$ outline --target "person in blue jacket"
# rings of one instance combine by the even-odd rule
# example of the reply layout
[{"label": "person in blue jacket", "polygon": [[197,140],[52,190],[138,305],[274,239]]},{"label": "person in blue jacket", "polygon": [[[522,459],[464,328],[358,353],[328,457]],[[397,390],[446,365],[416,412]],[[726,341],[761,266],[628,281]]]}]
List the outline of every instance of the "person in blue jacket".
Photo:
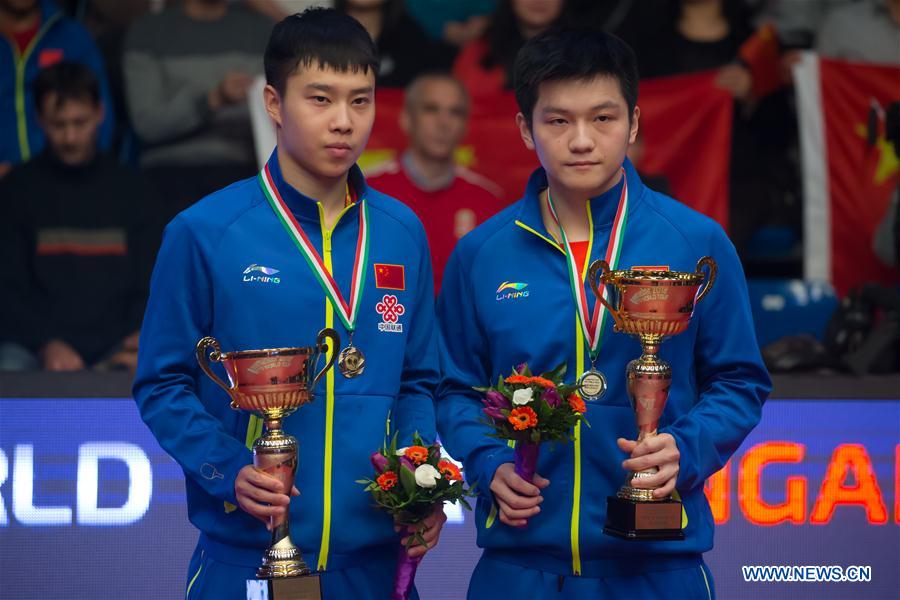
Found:
[{"label": "person in blue jacket", "polygon": [[[468,597],[575,598],[712,598],[714,583],[701,555],[713,545],[713,519],[703,491],[704,480],[721,468],[758,421],[771,384],[756,344],[744,276],[733,246],[719,225],[676,201],[644,186],[625,154],[638,132],[637,69],[633,51],[619,39],[601,32],[564,30],[535,37],[522,48],[515,63],[515,90],[521,112],[515,116],[525,145],[536,152],[542,166],[529,179],[523,198],[461,239],[448,263],[438,303],[439,343],[443,375],[437,401],[438,431],[450,454],[461,460],[481,491],[476,511],[477,544],[485,549],[471,579]],[[619,268],[654,266],[689,272],[705,254],[717,260],[719,276],[709,295],[697,306],[688,330],[662,344],[660,355],[672,365],[673,381],[658,436],[637,445],[635,415],[626,392],[625,365],[640,354],[640,345],[628,335],[613,332],[611,318],[599,329],[583,326],[573,291],[584,284],[590,311],[596,302],[585,281],[587,268],[596,258],[612,258]],[[610,385],[604,396],[586,403],[589,426],[576,425],[573,442],[542,449],[532,484],[514,474],[513,449],[503,441],[488,437],[479,395],[471,388],[488,384],[524,361],[537,373],[566,362],[569,383],[591,368],[604,372]],[[627,541],[603,534],[607,496],[614,495],[628,473],[653,466],[659,467],[658,475],[630,482],[632,486],[655,488],[657,498],[672,493],[683,501],[683,541]],[[582,280],[571,285],[567,268],[571,258]]]},{"label": "person in blue jacket", "polygon": [[[313,9],[275,25],[265,55],[265,103],[276,127],[278,145],[259,177],[238,181],[182,212],[167,227],[151,283],[151,292],[141,334],[138,366],[133,392],[144,421],[185,472],[189,518],[201,533],[188,570],[187,598],[245,598],[246,580],[252,579],[270,539],[267,520],[290,513],[292,536],[310,566],[320,571],[325,598],[386,598],[391,588],[400,540],[388,515],[377,511],[356,480],[371,476],[370,456],[394,430],[404,446],[417,430],[427,441],[435,438],[434,394],[439,379],[430,259],[424,229],[412,211],[398,201],[368,187],[356,163],[373,125],[377,54],[371,38],[355,20],[332,10]],[[300,440],[296,489],[290,489],[253,467],[250,447],[263,425],[257,418],[230,408],[228,396],[200,371],[193,351],[199,339],[212,334],[226,351],[313,345],[321,328],[336,327],[345,346],[365,355],[363,373],[331,368],[316,387],[314,401],[285,419],[285,430]],[[427,521],[426,545],[409,549],[415,557],[434,545],[445,518],[440,508]],[[315,250],[309,261],[285,225],[290,222],[303,232]],[[338,299],[324,292],[323,272],[336,282]],[[359,297],[358,309],[345,315],[343,300]],[[367,241],[368,252],[356,253],[359,240]]]},{"label": "person in blue jacket", "polygon": [[0,33],[4,39],[0,45],[0,176],[17,164],[27,161],[40,153],[46,143],[43,131],[38,125],[33,94],[33,83],[40,69],[64,60],[82,63],[91,69],[100,82],[101,97],[105,115],[99,131],[100,149],[107,150],[111,144],[114,124],[113,106],[103,61],[99,51],[87,30],[79,23],[65,16],[53,0],[0,0]]}]

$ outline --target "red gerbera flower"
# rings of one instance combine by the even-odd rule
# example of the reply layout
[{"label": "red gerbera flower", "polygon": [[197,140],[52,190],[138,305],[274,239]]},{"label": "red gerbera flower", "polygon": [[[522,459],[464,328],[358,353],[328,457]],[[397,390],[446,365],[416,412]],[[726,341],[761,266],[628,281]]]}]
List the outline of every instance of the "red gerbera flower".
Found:
[{"label": "red gerbera flower", "polygon": [[445,460],[438,461],[438,470],[444,478],[450,481],[460,481],[462,478],[459,468],[452,462]]},{"label": "red gerbera flower", "polygon": [[410,446],[405,451],[405,456],[417,465],[423,464],[428,458],[428,449],[422,446]]},{"label": "red gerbera flower", "polygon": [[522,406],[512,410],[509,415],[508,420],[516,430],[522,430],[534,427],[538,422],[537,415],[534,410],[526,406]]},{"label": "red gerbera flower", "polygon": [[569,405],[574,412],[581,413],[586,413],[586,407],[585,403],[581,397],[577,394],[573,393],[567,399]]},{"label": "red gerbera flower", "polygon": [[376,480],[376,481],[382,490],[386,491],[390,489],[395,486],[398,480],[398,477],[396,473],[392,471],[384,471]]}]

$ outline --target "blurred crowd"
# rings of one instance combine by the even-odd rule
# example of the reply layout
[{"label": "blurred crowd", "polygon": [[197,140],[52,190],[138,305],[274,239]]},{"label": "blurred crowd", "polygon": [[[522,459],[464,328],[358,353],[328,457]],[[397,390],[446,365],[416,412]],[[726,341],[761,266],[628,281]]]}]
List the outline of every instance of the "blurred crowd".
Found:
[{"label": "blurred crowd", "polygon": [[[262,54],[274,22],[311,6],[331,6],[358,19],[375,39],[380,53],[379,86],[408,90],[399,126],[408,140],[408,150],[370,175],[375,187],[409,202],[426,224],[438,276],[455,240],[509,202],[490,181],[453,163],[473,104],[510,88],[514,56],[526,39],[558,25],[591,26],[618,34],[636,50],[642,79],[717,70],[716,84],[734,97],[729,233],[751,272],[758,231],[774,228],[789,232],[780,261],[765,263],[771,274],[800,276],[801,184],[791,67],[803,49],[816,49],[821,55],[862,62],[900,64],[900,0],[334,0],[0,0],[0,246],[8,277],[0,295],[0,369],[129,369],[135,365],[141,318],[154,257],[165,223],[200,197],[240,179],[258,171],[248,98],[262,69]],[[765,76],[753,69],[746,54],[768,34],[777,37],[778,70]]]}]

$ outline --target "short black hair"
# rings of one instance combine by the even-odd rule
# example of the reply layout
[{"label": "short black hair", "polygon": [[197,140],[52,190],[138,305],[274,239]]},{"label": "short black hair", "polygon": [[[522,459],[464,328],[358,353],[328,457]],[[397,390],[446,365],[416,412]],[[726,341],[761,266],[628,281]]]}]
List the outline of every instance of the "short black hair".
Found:
[{"label": "short black hair", "polygon": [[264,66],[267,83],[273,86],[280,94],[284,93],[288,77],[296,72],[298,68],[315,65],[321,68],[329,68],[342,72],[373,72],[376,76],[379,62],[376,46],[365,28],[354,18],[333,9],[311,8],[303,12],[287,17],[274,26],[265,51]]},{"label": "short black hair", "polygon": [[96,106],[100,104],[101,100],[99,82],[98,78],[90,68],[82,64],[70,61],[62,61],[39,71],[34,83],[34,99],[38,114],[43,112],[45,99],[49,96],[55,94],[57,108],[67,101],[72,100],[89,101]]},{"label": "short black hair", "polygon": [[515,61],[514,74],[515,95],[520,109],[530,128],[541,82],[567,80],[588,80],[598,77],[614,77],[619,84],[620,90],[627,104],[630,118],[637,103],[639,77],[636,57],[632,49],[623,41],[617,37],[599,30],[583,28],[563,28],[542,33],[529,40],[519,51]]}]

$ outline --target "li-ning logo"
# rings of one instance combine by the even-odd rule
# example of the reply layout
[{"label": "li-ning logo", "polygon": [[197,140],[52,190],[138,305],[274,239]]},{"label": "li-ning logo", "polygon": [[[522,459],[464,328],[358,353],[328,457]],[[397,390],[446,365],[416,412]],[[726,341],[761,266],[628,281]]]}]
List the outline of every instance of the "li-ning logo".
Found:
[{"label": "li-ning logo", "polygon": [[527,283],[507,282],[503,282],[498,288],[496,292],[496,299],[498,302],[518,298],[525,298],[530,295],[530,291],[525,289],[528,285]]},{"label": "li-ning logo", "polygon": [[248,283],[253,282],[280,284],[281,278],[274,276],[280,272],[278,269],[271,268],[259,265],[254,263],[248,266],[243,272],[243,281]]}]

